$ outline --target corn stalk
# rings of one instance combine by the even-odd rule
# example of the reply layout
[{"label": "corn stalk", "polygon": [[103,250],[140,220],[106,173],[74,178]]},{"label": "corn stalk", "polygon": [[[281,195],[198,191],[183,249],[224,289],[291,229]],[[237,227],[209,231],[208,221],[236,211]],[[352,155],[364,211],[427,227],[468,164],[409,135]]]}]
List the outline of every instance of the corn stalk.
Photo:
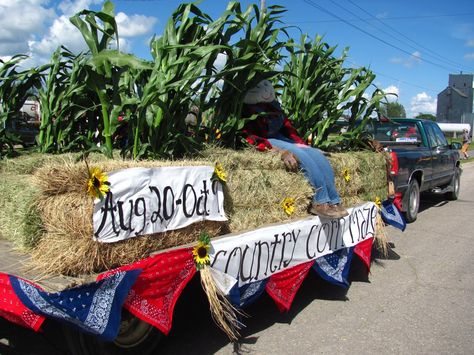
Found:
[{"label": "corn stalk", "polygon": [[[209,133],[210,141],[222,144],[231,147],[236,147],[241,141],[239,134],[247,119],[241,118],[244,93],[263,79],[274,77],[280,73],[275,69],[282,59],[281,49],[285,47],[285,43],[279,40],[279,35],[286,30],[277,26],[280,21],[280,14],[286,10],[279,6],[271,6],[264,12],[260,12],[258,6],[254,5],[249,6],[246,11],[242,12],[238,3],[233,4],[234,17],[227,22],[223,38],[227,45],[225,52],[227,60],[223,69],[214,76],[222,81],[222,87],[216,87],[208,103],[212,109]],[[232,43],[232,36],[238,33],[242,33],[242,38]]]},{"label": "corn stalk", "polygon": [[27,70],[18,70],[19,64],[29,56],[24,55],[15,55],[8,61],[4,61],[0,59],[0,157],[13,154],[14,150],[14,144],[21,143],[17,137],[9,132],[7,128],[11,126],[16,121],[20,119],[21,115],[21,109],[27,99],[32,96],[32,92],[40,87],[42,78],[41,72],[44,68],[38,69],[34,68]]},{"label": "corn stalk", "polygon": [[90,131],[94,132],[97,127],[93,114],[87,113],[94,111],[93,99],[88,92],[85,82],[86,74],[84,68],[85,56],[81,54],[76,56],[63,47],[59,47],[52,55],[49,70],[45,78],[44,84],[38,93],[41,109],[41,119],[40,132],[38,138],[38,144],[41,152],[59,152],[76,151],[90,147],[93,143],[89,141],[92,136],[86,133]]},{"label": "corn stalk", "polygon": [[[290,55],[284,67],[286,71],[292,73],[283,77],[283,85],[281,98],[283,108],[291,117],[300,134],[306,139],[311,136],[311,145],[333,150],[337,144],[341,147],[344,140],[344,148],[349,149],[360,147],[364,138],[362,134],[365,123],[378,108],[380,102],[383,98],[379,90],[375,90],[371,97],[367,98],[367,90],[376,77],[371,71],[364,68],[353,69],[343,67],[348,48],[344,49],[342,55],[338,58],[334,56],[335,48],[322,41],[322,36],[317,36],[311,43],[306,35],[302,35],[298,45],[290,39],[287,44],[287,49]],[[328,140],[328,136],[336,125],[336,121],[344,116],[344,112],[350,112],[348,133],[343,136],[332,141]]]},{"label": "corn stalk", "polygon": [[[116,40],[117,46],[119,42],[117,30],[117,26],[114,15],[114,5],[109,1],[105,1],[102,10],[98,12],[87,10],[82,11],[70,18],[71,23],[79,29],[89,49],[91,56],[91,60],[87,63],[88,77],[87,83],[97,96],[100,104],[100,109],[103,125],[101,134],[105,140],[104,153],[112,158],[112,149],[111,114],[111,108],[110,103],[114,97],[110,97],[109,90],[117,82],[121,72],[120,68],[116,68],[107,60],[101,60],[104,51],[108,50],[112,40]],[[99,56],[100,60],[94,60]],[[112,89],[112,95],[114,94]]]}]

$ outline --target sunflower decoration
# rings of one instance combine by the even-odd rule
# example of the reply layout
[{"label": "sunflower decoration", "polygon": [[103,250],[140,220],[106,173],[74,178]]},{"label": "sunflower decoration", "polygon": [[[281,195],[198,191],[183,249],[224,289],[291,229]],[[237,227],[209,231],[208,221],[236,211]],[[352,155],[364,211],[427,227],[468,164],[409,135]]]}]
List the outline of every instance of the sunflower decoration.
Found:
[{"label": "sunflower decoration", "polygon": [[281,205],[285,213],[289,216],[290,216],[294,213],[295,209],[295,199],[290,197],[287,197],[282,201]]},{"label": "sunflower decoration", "polygon": [[345,168],[344,170],[343,168],[342,175],[343,177],[346,182],[349,182],[351,179],[351,177],[349,169]]},{"label": "sunflower decoration", "polygon": [[213,175],[211,179],[214,180],[218,180],[221,182],[226,182],[227,180],[227,174],[220,163],[216,162],[215,165],[215,167]]},{"label": "sunflower decoration", "polygon": [[99,167],[88,168],[89,178],[87,184],[87,191],[89,195],[95,198],[99,198],[101,201],[110,189],[110,184],[108,181],[108,177]]},{"label": "sunflower decoration", "polygon": [[200,236],[197,245],[193,249],[192,254],[193,252],[194,261],[197,269],[200,270],[204,268],[205,266],[210,264],[210,258],[209,254],[210,246],[210,237],[207,233],[203,232]]},{"label": "sunflower decoration", "polygon": [[382,202],[379,196],[376,196],[376,197],[374,202],[376,206],[377,206],[380,210],[382,206]]}]

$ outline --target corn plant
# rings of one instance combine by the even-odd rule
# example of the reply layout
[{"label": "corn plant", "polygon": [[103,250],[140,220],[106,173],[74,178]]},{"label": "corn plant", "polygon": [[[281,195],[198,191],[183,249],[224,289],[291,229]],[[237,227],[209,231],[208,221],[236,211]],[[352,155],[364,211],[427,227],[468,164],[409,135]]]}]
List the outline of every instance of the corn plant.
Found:
[{"label": "corn plant", "polygon": [[[379,103],[383,98],[377,89],[370,98],[367,98],[366,91],[376,77],[372,72],[364,68],[355,69],[343,67],[347,52],[347,48],[343,50],[341,57],[334,57],[335,48],[322,41],[322,36],[317,36],[311,43],[306,35],[302,35],[298,45],[292,39],[287,42],[289,57],[284,66],[285,71],[292,74],[283,76],[281,101],[284,109],[291,117],[301,136],[309,140],[313,146],[329,148],[336,143],[340,143],[344,140],[344,148],[360,146],[358,140],[362,139],[363,127],[365,123],[378,107]],[[342,117],[345,112],[350,112],[349,123],[349,130],[344,139],[336,139],[336,142],[328,140],[329,133],[336,125],[336,121]]]},{"label": "corn plant", "polygon": [[213,76],[215,60],[219,52],[224,48],[219,39],[221,35],[210,17],[202,12],[193,4],[182,4],[176,10],[168,22],[162,36],[151,41],[150,45],[153,58],[153,68],[144,81],[143,72],[134,79],[133,94],[136,104],[126,106],[129,110],[132,106],[135,119],[131,121],[133,133],[133,144],[132,155],[136,158],[143,155],[177,157],[199,148],[199,142],[195,137],[188,135],[185,119],[191,105],[196,103],[201,106],[198,98],[200,94],[205,93],[215,80]]},{"label": "corn plant", "polygon": [[41,110],[41,119],[40,132],[38,138],[38,144],[41,152],[60,152],[75,151],[89,148],[93,145],[92,134],[97,128],[95,115],[90,113],[95,111],[94,100],[86,86],[86,72],[83,68],[86,58],[83,54],[75,55],[63,47],[59,47],[53,54],[51,58],[49,71],[45,77],[44,84],[38,92]]},{"label": "corn plant", "polygon": [[344,88],[344,78],[348,72],[342,65],[346,56],[346,49],[339,58],[334,57],[335,48],[322,41],[322,36],[318,36],[310,43],[306,35],[302,35],[299,44],[294,43],[292,39],[288,41],[287,46],[289,57],[285,65],[285,70],[293,74],[282,77],[282,106],[291,117],[300,134],[305,138],[316,135],[314,144],[318,144],[323,140],[327,130],[339,117],[338,105],[340,101],[339,94]]},{"label": "corn plant", "polygon": [[8,61],[4,61],[0,59],[0,157],[14,153],[14,144],[22,142],[14,135],[8,132],[7,128],[14,122],[20,119],[21,115],[21,109],[26,100],[31,96],[33,90],[40,87],[42,78],[41,69],[34,68],[26,70],[19,70],[19,64],[28,57],[25,55],[15,55]]},{"label": "corn plant", "polygon": [[[224,52],[228,58],[224,68],[214,76],[222,81],[222,87],[216,87],[208,103],[211,110],[210,131],[210,140],[231,147],[236,147],[240,142],[239,133],[247,120],[241,118],[243,99],[246,91],[257,84],[260,80],[274,77],[280,73],[275,69],[282,59],[281,49],[286,45],[279,38],[280,33],[285,32],[284,28],[278,26],[280,19],[280,14],[286,10],[279,6],[271,6],[264,12],[260,12],[258,6],[254,5],[249,6],[245,12],[241,11],[240,6],[237,2],[233,7],[234,17],[228,21],[223,36],[228,46]],[[242,37],[232,43],[232,35],[242,33]]]},{"label": "corn plant", "polygon": [[114,15],[114,5],[109,1],[105,1],[102,10],[97,12],[88,10],[83,10],[70,18],[71,23],[79,29],[90,51],[91,58],[87,65],[88,72],[87,79],[87,83],[92,90],[96,93],[100,104],[103,127],[100,132],[105,141],[104,147],[104,153],[111,157],[113,148],[112,144],[111,119],[111,108],[110,103],[112,98],[109,95],[110,88],[117,82],[122,70],[113,66],[103,53],[104,51],[108,50],[112,40],[116,40],[118,46],[118,39],[117,26]]}]

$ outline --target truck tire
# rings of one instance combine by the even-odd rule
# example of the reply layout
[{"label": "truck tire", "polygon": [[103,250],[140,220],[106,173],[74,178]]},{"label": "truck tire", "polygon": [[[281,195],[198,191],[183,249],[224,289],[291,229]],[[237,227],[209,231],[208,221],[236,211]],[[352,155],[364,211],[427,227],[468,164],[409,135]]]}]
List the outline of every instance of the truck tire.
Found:
[{"label": "truck tire", "polygon": [[420,189],[418,181],[416,179],[412,179],[409,184],[407,191],[406,190],[407,196],[407,206],[405,214],[406,222],[410,223],[414,222],[417,218],[419,208],[420,200]]},{"label": "truck tire", "polygon": [[455,172],[451,182],[449,186],[451,186],[452,190],[452,191],[446,193],[446,196],[448,200],[457,200],[459,195],[460,187],[460,169],[459,167],[455,169]]},{"label": "truck tire", "polygon": [[165,335],[151,325],[135,317],[128,312],[124,310],[122,315],[122,319],[118,336],[113,342],[105,342],[100,340],[96,337],[77,331],[64,325],[63,329],[70,353],[73,355],[103,355],[138,354],[142,355],[151,354],[155,354],[159,344]]}]

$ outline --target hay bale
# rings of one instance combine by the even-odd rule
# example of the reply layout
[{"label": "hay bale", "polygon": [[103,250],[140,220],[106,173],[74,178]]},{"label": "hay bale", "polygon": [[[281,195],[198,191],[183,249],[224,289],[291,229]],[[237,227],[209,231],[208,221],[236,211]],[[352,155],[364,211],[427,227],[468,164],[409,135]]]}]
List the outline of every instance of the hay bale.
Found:
[{"label": "hay bale", "polygon": [[[387,157],[385,153],[378,153],[367,151],[331,154],[328,158],[333,168],[335,175],[335,183],[344,204],[350,206],[365,201],[374,201],[378,197],[383,200],[387,195],[387,182],[386,161]],[[349,173],[350,177],[348,182],[344,177],[345,170]]]},{"label": "hay bale", "polygon": [[45,275],[55,275],[59,274],[71,276],[101,272],[134,262],[149,256],[151,252],[185,244],[196,241],[201,231],[205,231],[212,236],[216,236],[227,233],[221,223],[210,221],[196,223],[183,229],[145,236],[138,237],[114,243],[105,243],[95,242],[90,235],[66,234],[65,230],[59,230],[57,226],[45,235],[31,254],[31,258],[28,266],[35,272]]},{"label": "hay bale", "polygon": [[[31,267],[47,275],[63,274],[73,276],[82,274],[99,272],[130,263],[148,256],[151,252],[195,242],[201,231],[206,231],[212,237],[231,232],[238,232],[259,227],[264,224],[287,221],[307,216],[307,208],[314,191],[301,172],[293,173],[287,172],[279,156],[269,152],[263,153],[251,149],[238,151],[213,147],[204,151],[197,157],[175,161],[150,161],[110,160],[101,156],[89,158],[89,166],[98,166],[105,172],[131,167],[188,166],[222,164],[228,175],[225,191],[225,207],[229,222],[200,222],[179,230],[139,237],[116,243],[100,243],[93,240],[92,221],[93,201],[86,193],[87,169],[84,161],[77,161],[77,155],[66,155],[44,158],[42,166],[31,169],[36,186],[34,204],[45,231],[40,241],[32,252]],[[366,152],[332,154],[329,159],[334,169],[337,186],[344,204],[350,206],[365,200],[375,200],[376,195],[383,199],[386,195],[386,182],[385,159],[382,154]],[[287,196],[295,199],[295,213],[289,217],[284,213],[281,203]],[[351,173],[351,179],[347,182],[341,174],[345,168]]]},{"label": "hay bale", "polygon": [[13,243],[15,249],[25,252],[32,249],[37,243],[43,234],[42,220],[37,210],[36,199],[39,194],[39,190],[32,183],[30,175],[2,173],[0,185],[0,234]]}]

